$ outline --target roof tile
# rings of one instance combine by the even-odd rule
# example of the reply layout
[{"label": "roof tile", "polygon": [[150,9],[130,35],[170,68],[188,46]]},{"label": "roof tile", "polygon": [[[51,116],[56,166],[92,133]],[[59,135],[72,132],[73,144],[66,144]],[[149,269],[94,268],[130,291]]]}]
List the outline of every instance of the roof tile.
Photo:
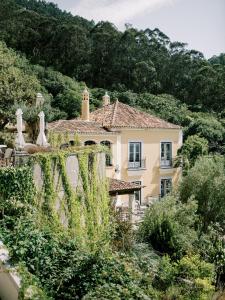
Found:
[{"label": "roof tile", "polygon": [[109,133],[111,128],[150,128],[173,129],[177,129],[181,128],[180,126],[170,123],[157,117],[120,102],[118,100],[111,104],[105,106],[90,113],[90,121],[84,121],[78,118],[71,120],[60,120],[52,122],[48,124],[48,129],[53,130],[59,132],[68,132],[87,133],[91,134],[94,133],[100,134]]},{"label": "roof tile", "polygon": [[141,189],[143,187],[138,184],[130,182],[128,182],[121,180],[110,178],[109,179],[109,192],[114,192],[124,191],[133,191]]},{"label": "roof tile", "polygon": [[47,128],[51,131],[62,132],[68,132],[87,133],[91,133],[89,134],[96,133],[101,134],[108,133],[108,130],[103,128],[101,125],[95,122],[91,121],[89,122],[78,119],[75,119],[71,120],[60,120],[49,123]]},{"label": "roof tile", "polygon": [[104,127],[108,128],[113,127],[119,127],[142,128],[158,128],[179,129],[180,126],[170,123],[157,117],[141,111],[126,104],[122,103],[117,100],[117,101],[112,104],[105,106],[104,107],[94,111],[90,115],[91,120],[100,124]]}]

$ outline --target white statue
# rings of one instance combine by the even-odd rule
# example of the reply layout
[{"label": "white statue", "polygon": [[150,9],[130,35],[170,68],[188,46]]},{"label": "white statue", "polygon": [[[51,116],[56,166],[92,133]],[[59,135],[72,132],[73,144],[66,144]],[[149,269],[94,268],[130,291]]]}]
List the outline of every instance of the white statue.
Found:
[{"label": "white statue", "polygon": [[43,111],[42,111],[38,114],[40,121],[39,130],[39,134],[37,139],[36,144],[40,146],[47,147],[49,146],[49,142],[48,144],[47,139],[45,133],[45,116]]},{"label": "white statue", "polygon": [[17,121],[17,132],[16,139],[15,144],[16,142],[16,148],[21,149],[23,149],[25,145],[25,143],[22,131],[23,129],[23,124],[22,115],[23,113],[21,109],[17,109],[16,113]]}]

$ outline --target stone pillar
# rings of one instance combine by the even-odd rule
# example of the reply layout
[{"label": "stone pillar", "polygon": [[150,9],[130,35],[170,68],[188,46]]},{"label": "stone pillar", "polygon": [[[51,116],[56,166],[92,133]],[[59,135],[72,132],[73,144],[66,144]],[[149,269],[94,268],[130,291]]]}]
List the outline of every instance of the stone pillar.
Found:
[{"label": "stone pillar", "polygon": [[131,194],[129,194],[129,204],[130,220],[132,224],[134,221],[135,204],[135,194],[133,193]]},{"label": "stone pillar", "polygon": [[81,116],[82,120],[87,121],[89,121],[89,93],[86,87],[84,91],[83,90],[82,106],[82,114]]},{"label": "stone pillar", "polygon": [[21,149],[23,149],[25,145],[25,143],[22,131],[23,124],[22,115],[23,113],[21,109],[17,109],[16,113],[17,123],[16,128],[17,126],[17,132],[15,144],[16,144],[16,148]]}]

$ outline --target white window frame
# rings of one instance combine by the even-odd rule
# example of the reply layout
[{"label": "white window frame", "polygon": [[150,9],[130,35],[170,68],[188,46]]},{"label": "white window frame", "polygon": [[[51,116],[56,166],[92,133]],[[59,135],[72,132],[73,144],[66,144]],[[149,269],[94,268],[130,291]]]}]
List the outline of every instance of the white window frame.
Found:
[{"label": "white window frame", "polygon": [[142,140],[128,140],[128,165],[130,161],[129,159],[130,157],[130,143],[139,143],[140,145],[140,167],[134,168],[133,167],[134,171],[136,169],[141,169],[141,163],[143,159],[144,148],[144,144]]},{"label": "white window frame", "polygon": [[[160,197],[162,197],[161,192],[161,181],[164,180],[171,180],[171,191],[173,187],[173,178],[170,176],[166,176],[168,177],[160,177],[159,186],[159,193]],[[167,195],[165,193],[165,195],[163,197]]]},{"label": "white window frame", "polygon": [[[160,142],[160,167],[165,168],[171,168],[172,166],[173,149],[173,142],[170,140],[163,140],[161,141]],[[162,159],[162,144],[171,144],[171,156],[170,160],[168,160]]]}]

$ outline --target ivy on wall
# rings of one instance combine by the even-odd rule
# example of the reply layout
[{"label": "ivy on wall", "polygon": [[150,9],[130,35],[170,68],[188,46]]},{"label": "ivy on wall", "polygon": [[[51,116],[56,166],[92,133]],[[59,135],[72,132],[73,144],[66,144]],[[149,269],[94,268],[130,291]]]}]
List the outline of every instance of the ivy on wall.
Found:
[{"label": "ivy on wall", "polygon": [[36,190],[33,179],[33,172],[30,166],[25,166],[18,168],[10,167],[0,168],[0,210],[1,214],[7,214],[8,212],[12,214],[19,214],[21,209],[27,209],[27,204],[31,205],[35,203]]},{"label": "ivy on wall", "polygon": [[[72,237],[77,239],[80,245],[91,250],[95,250],[99,247],[107,244],[107,238],[109,234],[109,200],[107,180],[101,177],[98,171],[98,165],[99,155],[104,149],[101,147],[91,146],[93,147],[77,147],[73,149],[71,154],[71,149],[64,151],[56,151],[48,153],[39,153],[35,155],[35,161],[38,162],[41,168],[43,183],[42,193],[39,202],[39,208],[44,220],[49,223],[49,226],[64,230]],[[78,162],[78,180],[77,187],[75,190],[72,186],[66,170],[66,159],[72,155],[77,156]],[[59,192],[63,189],[63,199],[59,199]],[[58,184],[54,182],[56,177],[58,177]],[[63,217],[67,222],[62,222]]]}]

